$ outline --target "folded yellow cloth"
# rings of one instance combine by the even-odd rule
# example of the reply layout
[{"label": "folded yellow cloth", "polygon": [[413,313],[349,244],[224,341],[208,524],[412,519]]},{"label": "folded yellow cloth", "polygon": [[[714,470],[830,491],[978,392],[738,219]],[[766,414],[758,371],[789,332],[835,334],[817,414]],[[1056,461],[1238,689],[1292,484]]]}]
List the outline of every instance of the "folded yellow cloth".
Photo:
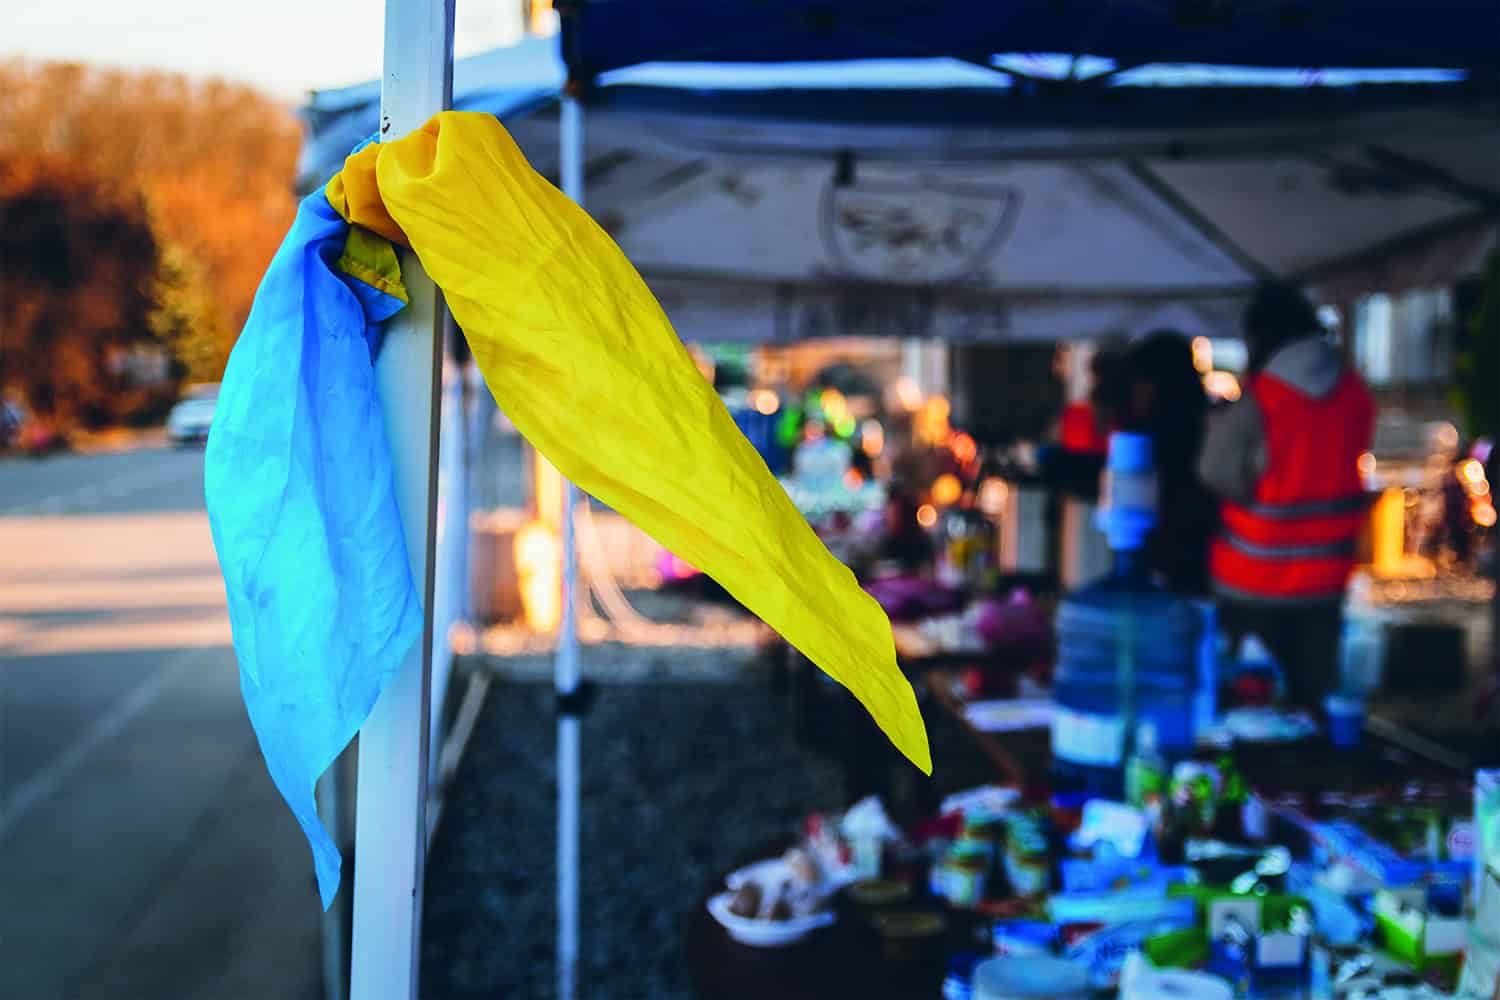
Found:
[{"label": "folded yellow cloth", "polygon": [[897,666],[890,624],[882,610],[816,536],[701,375],[650,290],[617,245],[584,211],[533,170],[509,134],[492,115],[445,111],[407,137],[366,147],[351,157],[325,190],[332,207],[357,226],[410,246],[442,292],[497,403],[527,439],[577,485],[630,519],[670,551],[706,573],[860,700],[897,748],[926,773],[932,773],[926,732],[912,688]]}]

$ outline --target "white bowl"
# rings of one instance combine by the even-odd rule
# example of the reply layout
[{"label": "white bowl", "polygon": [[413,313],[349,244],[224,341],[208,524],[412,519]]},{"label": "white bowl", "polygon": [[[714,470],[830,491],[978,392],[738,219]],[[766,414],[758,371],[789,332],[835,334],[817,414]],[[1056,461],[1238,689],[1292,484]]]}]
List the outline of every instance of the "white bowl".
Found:
[{"label": "white bowl", "polygon": [[827,910],[787,920],[775,920],[741,917],[729,911],[733,895],[727,892],[715,895],[708,900],[707,906],[710,913],[726,930],[733,939],[748,946],[765,948],[784,947],[800,941],[813,931],[830,925],[836,921],[835,913]]}]

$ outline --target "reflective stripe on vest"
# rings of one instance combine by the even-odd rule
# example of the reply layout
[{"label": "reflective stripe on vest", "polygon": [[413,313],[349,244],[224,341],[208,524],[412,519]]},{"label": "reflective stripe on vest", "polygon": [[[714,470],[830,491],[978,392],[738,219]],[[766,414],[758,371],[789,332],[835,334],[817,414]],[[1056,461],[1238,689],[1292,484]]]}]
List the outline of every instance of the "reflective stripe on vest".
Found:
[{"label": "reflective stripe on vest", "polygon": [[1373,433],[1374,403],[1356,375],[1348,371],[1330,395],[1316,399],[1263,372],[1248,381],[1262,412],[1269,464],[1248,501],[1221,503],[1221,531],[1210,550],[1210,569],[1218,591],[1269,601],[1321,598],[1340,594],[1354,566],[1356,542],[1364,526],[1371,498],[1363,492],[1357,466],[1358,455],[1368,447]]},{"label": "reflective stripe on vest", "polygon": [[1370,507],[1374,497],[1363,492],[1339,498],[1288,504],[1273,504],[1250,502],[1236,505],[1253,515],[1272,520],[1289,520],[1313,516],[1355,513],[1363,513]]},{"label": "reflective stripe on vest", "polygon": [[1323,558],[1353,558],[1355,554],[1355,539],[1316,544],[1263,545],[1242,538],[1229,531],[1222,531],[1221,536],[1225,543],[1243,553],[1256,558],[1272,560],[1281,560]]}]

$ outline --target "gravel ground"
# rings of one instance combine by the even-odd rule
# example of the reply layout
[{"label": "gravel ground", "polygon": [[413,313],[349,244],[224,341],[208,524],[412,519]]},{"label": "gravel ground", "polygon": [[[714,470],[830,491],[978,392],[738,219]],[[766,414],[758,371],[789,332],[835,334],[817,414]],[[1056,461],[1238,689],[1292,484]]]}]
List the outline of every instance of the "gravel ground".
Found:
[{"label": "gravel ground", "polygon": [[[784,703],[744,650],[649,650],[603,646],[583,650],[585,673],[607,679],[620,666],[644,680],[605,684],[583,727],[581,995],[591,998],[689,998],[691,994],[682,954],[684,919],[714,878],[779,834],[792,831],[807,812],[838,807],[842,790],[837,767],[794,746]],[[554,997],[555,875],[555,733],[550,688],[543,683],[510,681],[493,685],[449,798],[429,863],[424,915],[422,996],[428,1000]],[[683,671],[642,670],[643,663],[673,664],[701,658],[700,680],[683,680]]]}]

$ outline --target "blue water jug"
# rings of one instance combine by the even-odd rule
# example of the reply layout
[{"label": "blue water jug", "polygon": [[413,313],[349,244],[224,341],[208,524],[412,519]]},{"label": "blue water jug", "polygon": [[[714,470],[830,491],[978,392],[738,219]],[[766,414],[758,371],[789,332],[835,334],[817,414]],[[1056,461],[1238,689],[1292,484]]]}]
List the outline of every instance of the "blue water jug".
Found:
[{"label": "blue water jug", "polygon": [[778,476],[787,470],[789,457],[787,449],[780,443],[776,432],[779,415],[766,415],[749,408],[731,409],[731,415],[737,426],[764,460],[772,473]]},{"label": "blue water jug", "polygon": [[1117,481],[1105,492],[1113,501],[1101,514],[1116,559],[1112,573],[1066,596],[1059,604],[1055,624],[1058,647],[1054,679],[1055,710],[1052,728],[1053,792],[1061,800],[1124,797],[1124,765],[1141,722],[1155,726],[1157,750],[1170,761],[1193,750],[1200,679],[1200,641],[1204,616],[1191,602],[1151,583],[1140,549],[1154,516],[1151,490],[1135,486],[1150,476],[1149,439],[1118,433],[1112,437],[1108,473]]}]

